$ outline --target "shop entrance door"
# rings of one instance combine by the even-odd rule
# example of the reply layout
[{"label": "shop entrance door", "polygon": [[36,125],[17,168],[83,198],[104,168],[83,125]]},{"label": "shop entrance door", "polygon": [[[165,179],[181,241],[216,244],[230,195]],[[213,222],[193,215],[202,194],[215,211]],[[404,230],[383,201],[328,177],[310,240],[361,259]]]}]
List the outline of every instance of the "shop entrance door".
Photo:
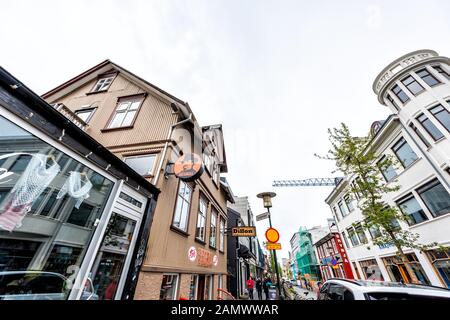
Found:
[{"label": "shop entrance door", "polygon": [[205,275],[200,275],[198,276],[197,291],[197,300],[206,300],[204,299],[205,295]]},{"label": "shop entrance door", "polygon": [[135,191],[125,186],[123,186],[116,201],[113,206],[112,211],[106,226],[100,246],[97,252],[88,276],[83,296],[90,296],[91,299],[106,300],[120,299],[125,284],[128,271],[142,218],[146,205],[147,199]]}]

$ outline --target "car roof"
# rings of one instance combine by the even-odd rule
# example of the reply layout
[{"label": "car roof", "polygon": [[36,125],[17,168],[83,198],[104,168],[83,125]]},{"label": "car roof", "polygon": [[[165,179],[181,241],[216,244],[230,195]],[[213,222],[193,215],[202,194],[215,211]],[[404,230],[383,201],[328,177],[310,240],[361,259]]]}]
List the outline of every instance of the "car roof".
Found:
[{"label": "car roof", "polygon": [[358,290],[364,292],[383,292],[410,293],[426,295],[436,295],[450,297],[450,289],[435,286],[420,284],[406,284],[395,282],[380,281],[360,280],[354,280],[338,278],[333,278],[326,281],[325,283],[338,283],[353,289]]}]

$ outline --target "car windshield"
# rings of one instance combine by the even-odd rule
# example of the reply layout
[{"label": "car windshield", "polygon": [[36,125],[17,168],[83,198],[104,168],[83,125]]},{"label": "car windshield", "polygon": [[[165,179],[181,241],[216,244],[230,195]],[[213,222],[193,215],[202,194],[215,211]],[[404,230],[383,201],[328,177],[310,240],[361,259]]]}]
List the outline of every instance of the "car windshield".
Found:
[{"label": "car windshield", "polygon": [[450,300],[450,298],[428,295],[419,295],[403,293],[380,292],[379,292],[369,292],[371,293],[367,293],[368,299],[371,300]]},{"label": "car windshield", "polygon": [[23,298],[36,299],[65,299],[66,295],[65,285],[65,279],[55,274],[47,273],[5,273],[0,276],[0,299],[9,299],[9,296],[22,296]]}]

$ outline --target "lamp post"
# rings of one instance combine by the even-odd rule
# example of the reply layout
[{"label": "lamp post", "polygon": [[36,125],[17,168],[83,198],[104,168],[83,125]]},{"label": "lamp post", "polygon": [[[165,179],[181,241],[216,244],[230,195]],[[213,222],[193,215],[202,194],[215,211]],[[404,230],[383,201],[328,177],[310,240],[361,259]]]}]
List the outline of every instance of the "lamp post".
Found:
[{"label": "lamp post", "polygon": [[[277,193],[271,192],[265,192],[257,194],[259,195],[256,196],[263,199],[263,206],[267,209],[268,213],[270,228],[272,228],[270,209],[272,206],[271,198],[275,197]],[[271,250],[272,255],[274,259],[277,279],[277,286],[280,299],[281,299],[282,295],[282,293],[280,285],[280,280],[278,266],[276,251],[277,250]]]}]

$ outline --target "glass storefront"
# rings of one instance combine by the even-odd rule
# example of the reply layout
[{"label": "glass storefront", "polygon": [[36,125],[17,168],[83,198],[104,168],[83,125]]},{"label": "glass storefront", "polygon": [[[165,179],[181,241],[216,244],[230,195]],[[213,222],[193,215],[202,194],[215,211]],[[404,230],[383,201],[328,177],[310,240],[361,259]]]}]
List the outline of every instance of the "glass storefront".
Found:
[{"label": "glass storefront", "polygon": [[92,236],[100,220],[114,183],[108,179],[3,117],[0,115],[0,299],[66,299],[82,263]]},{"label": "glass storefront", "polygon": [[[396,256],[392,256],[394,257],[382,258],[390,277],[392,281],[398,282],[411,283],[412,281],[411,276],[407,270],[402,260]],[[429,285],[431,284],[415,254],[406,254],[406,256],[412,269],[414,274],[421,283]]]},{"label": "glass storefront", "polygon": [[164,274],[161,286],[160,293],[160,300],[173,300],[177,299],[177,295],[178,281],[179,276],[176,274]]},{"label": "glass storefront", "polygon": [[[370,280],[379,281],[383,281],[384,279],[381,273],[381,271],[376,260],[374,259],[368,259],[370,260],[359,261],[360,266],[363,272],[365,279]],[[358,270],[355,265],[354,264],[355,270]]]},{"label": "glass storefront", "polygon": [[447,288],[450,288],[450,250],[432,250],[427,252],[427,254],[433,266],[443,283]]}]

